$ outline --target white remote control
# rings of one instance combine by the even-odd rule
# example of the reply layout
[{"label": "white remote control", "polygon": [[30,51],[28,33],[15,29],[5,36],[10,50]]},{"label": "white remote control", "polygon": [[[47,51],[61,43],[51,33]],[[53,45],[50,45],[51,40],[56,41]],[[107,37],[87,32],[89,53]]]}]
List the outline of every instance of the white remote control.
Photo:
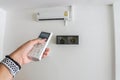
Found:
[{"label": "white remote control", "polygon": [[46,32],[41,32],[39,36],[40,39],[46,39],[46,42],[43,44],[39,44],[35,45],[31,52],[28,54],[28,57],[32,58],[32,60],[37,61],[41,60],[41,59],[46,48],[52,36],[52,33]]}]

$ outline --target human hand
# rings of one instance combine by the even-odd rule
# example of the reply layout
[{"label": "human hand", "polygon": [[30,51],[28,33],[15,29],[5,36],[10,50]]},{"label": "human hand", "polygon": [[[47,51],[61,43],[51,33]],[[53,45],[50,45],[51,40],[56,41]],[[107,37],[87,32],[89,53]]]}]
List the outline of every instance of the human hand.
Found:
[{"label": "human hand", "polygon": [[[10,54],[10,57],[14,59],[16,61],[22,66],[24,64],[28,63],[32,61],[33,60],[28,57],[29,52],[33,49],[34,45],[39,44],[44,44],[45,43],[45,39],[40,40],[42,39],[33,39],[35,40],[31,40],[25,43],[14,51],[14,52]],[[49,52],[49,48],[46,48],[45,52],[43,54],[42,58],[45,58],[48,54]]]}]

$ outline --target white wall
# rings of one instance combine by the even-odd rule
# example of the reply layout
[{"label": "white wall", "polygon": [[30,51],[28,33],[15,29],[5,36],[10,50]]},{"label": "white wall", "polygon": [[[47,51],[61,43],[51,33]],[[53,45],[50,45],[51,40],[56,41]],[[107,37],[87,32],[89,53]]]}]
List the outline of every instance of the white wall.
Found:
[{"label": "white wall", "polygon": [[114,9],[114,20],[115,34],[115,62],[116,60],[115,64],[115,68],[116,76],[115,75],[116,79],[114,80],[120,80],[120,35],[119,37],[120,33],[120,21],[119,23],[120,19],[120,1],[116,1],[118,2],[115,2],[113,7]]},{"label": "white wall", "polygon": [[5,26],[6,18],[6,14],[5,9],[4,11],[1,7],[0,10],[0,62],[3,58],[3,44],[4,38]]},{"label": "white wall", "polygon": [[[33,9],[28,9],[12,11],[9,11],[7,16],[7,27],[5,36],[4,49],[4,53],[7,54],[11,53],[14,50],[19,46],[25,42],[29,40],[37,37],[41,31],[49,31],[54,33],[52,40],[48,47],[50,47],[51,51],[49,57],[46,58],[39,62],[35,62],[25,65],[22,69],[20,73],[16,76],[16,80],[114,80],[115,76],[114,68],[114,38],[113,25],[113,21],[112,6],[108,6],[78,5],[74,5],[74,21],[68,24],[68,26],[64,26],[63,22],[61,21],[38,22],[33,21],[32,18]],[[71,34],[76,35],[76,34],[80,36],[80,44],[78,45],[56,45],[55,40],[56,35],[63,35],[61,34],[65,35],[69,35],[67,34],[73,35]]]}]

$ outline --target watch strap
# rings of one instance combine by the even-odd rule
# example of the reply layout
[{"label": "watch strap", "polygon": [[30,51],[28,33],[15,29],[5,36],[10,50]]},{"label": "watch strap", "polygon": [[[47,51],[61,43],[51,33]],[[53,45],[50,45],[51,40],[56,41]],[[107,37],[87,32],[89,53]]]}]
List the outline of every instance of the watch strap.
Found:
[{"label": "watch strap", "polygon": [[12,75],[15,76],[17,73],[18,72],[20,71],[21,67],[17,62],[8,56],[7,56],[0,62],[3,64],[7,67]]}]

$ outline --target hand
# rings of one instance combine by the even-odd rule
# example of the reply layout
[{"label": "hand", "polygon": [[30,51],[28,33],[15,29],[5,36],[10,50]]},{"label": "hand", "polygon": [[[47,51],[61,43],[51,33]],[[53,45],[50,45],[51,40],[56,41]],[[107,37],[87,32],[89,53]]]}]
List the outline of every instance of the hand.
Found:
[{"label": "hand", "polygon": [[[38,44],[41,43],[39,44],[44,44],[45,43],[45,39],[40,40],[42,39],[33,39],[35,40],[31,40],[27,42],[21,46],[12,53],[11,52],[10,57],[14,59],[16,61],[21,65],[28,63],[32,61],[33,60],[28,57],[29,52],[33,49],[34,45]],[[46,48],[45,52],[43,54],[42,58],[46,57],[47,56],[49,52],[49,48]]]}]

